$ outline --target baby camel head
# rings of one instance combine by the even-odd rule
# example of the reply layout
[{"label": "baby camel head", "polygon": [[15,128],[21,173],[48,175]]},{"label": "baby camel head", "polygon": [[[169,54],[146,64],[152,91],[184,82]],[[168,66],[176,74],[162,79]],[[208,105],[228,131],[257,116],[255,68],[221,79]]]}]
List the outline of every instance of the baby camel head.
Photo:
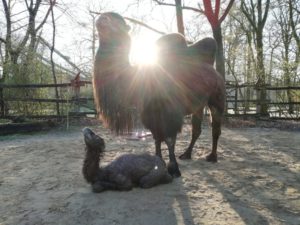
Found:
[{"label": "baby camel head", "polygon": [[103,139],[99,136],[94,133],[91,129],[86,127],[82,131],[84,136],[84,140],[87,147],[89,151],[103,152],[105,148],[105,143]]}]

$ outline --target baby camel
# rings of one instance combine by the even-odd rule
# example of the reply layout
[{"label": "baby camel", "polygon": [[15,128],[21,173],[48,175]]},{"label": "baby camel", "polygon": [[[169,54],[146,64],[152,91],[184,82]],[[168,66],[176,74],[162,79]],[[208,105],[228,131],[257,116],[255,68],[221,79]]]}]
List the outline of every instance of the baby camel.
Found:
[{"label": "baby camel", "polygon": [[160,157],[147,154],[125,154],[119,157],[106,166],[101,168],[99,164],[104,152],[105,147],[105,143],[103,139],[97,135],[89,128],[84,128],[83,130],[85,145],[86,143],[86,153],[82,170],[84,177],[88,183],[91,183],[93,192],[101,192],[107,190],[119,190],[121,191],[130,190],[135,186],[139,186],[142,188],[149,188],[159,184],[169,183],[172,182],[172,176],[168,174],[165,162]]}]

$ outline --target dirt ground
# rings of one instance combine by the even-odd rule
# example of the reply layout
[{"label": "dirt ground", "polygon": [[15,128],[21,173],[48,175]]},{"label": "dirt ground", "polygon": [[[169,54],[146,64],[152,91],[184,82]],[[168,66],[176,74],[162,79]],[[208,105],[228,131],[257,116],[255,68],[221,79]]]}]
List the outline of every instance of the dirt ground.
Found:
[{"label": "dirt ground", "polygon": [[[68,131],[60,129],[47,132],[23,135],[0,136],[0,225],[23,225],[78,224],[129,225],[224,224],[300,224],[300,131],[283,131],[273,128],[246,127],[242,128],[224,128],[219,145],[219,162],[215,164],[209,163],[204,160],[205,155],[210,151],[211,141],[210,126],[204,127],[202,135],[196,144],[192,160],[186,161],[179,161],[182,174],[181,178],[175,179],[172,183],[148,189],[136,188],[128,192],[120,192],[108,191],[98,194],[92,193],[89,185],[84,181],[81,170],[84,154],[84,145],[81,130],[85,126],[76,126]],[[154,144],[151,137],[139,141],[129,140],[124,137],[115,137],[107,130],[99,126],[93,126],[92,129],[105,138],[107,147],[103,164],[107,163],[120,154],[150,152],[154,154]],[[185,125],[183,132],[179,135],[176,147],[176,155],[179,156],[188,145],[191,135],[190,125]],[[163,153],[166,160],[168,156],[166,146],[163,144]]]}]

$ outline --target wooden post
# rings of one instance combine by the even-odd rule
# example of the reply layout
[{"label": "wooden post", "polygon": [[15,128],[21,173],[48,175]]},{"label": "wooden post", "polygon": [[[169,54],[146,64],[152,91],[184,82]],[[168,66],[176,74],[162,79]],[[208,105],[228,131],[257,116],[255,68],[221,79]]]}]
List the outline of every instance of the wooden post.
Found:
[{"label": "wooden post", "polygon": [[81,84],[80,77],[80,71],[72,81],[71,79],[71,84],[73,88],[74,94],[73,98],[77,101],[75,101],[74,110],[76,112],[80,112],[80,106],[79,102],[80,94],[80,88]]},{"label": "wooden post", "polygon": [[235,114],[238,114],[238,101],[237,103],[238,99],[238,85],[236,82],[235,89],[235,94],[234,99],[235,97],[235,103],[234,108]]},{"label": "wooden post", "polygon": [[261,91],[258,87],[256,90],[256,101],[257,99],[256,108],[256,114],[260,114],[261,110],[261,104],[260,99]]},{"label": "wooden post", "polygon": [[4,100],[3,89],[4,88],[0,87],[0,113],[1,117],[4,117],[5,115],[5,111]]}]

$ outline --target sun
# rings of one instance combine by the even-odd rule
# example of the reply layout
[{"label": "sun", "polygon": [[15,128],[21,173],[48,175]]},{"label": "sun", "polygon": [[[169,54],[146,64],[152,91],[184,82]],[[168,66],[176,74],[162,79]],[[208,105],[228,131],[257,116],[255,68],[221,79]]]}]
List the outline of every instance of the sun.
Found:
[{"label": "sun", "polygon": [[146,36],[140,36],[132,40],[132,44],[130,56],[132,64],[155,64],[157,60],[157,49],[155,44],[155,40],[151,39]]}]

